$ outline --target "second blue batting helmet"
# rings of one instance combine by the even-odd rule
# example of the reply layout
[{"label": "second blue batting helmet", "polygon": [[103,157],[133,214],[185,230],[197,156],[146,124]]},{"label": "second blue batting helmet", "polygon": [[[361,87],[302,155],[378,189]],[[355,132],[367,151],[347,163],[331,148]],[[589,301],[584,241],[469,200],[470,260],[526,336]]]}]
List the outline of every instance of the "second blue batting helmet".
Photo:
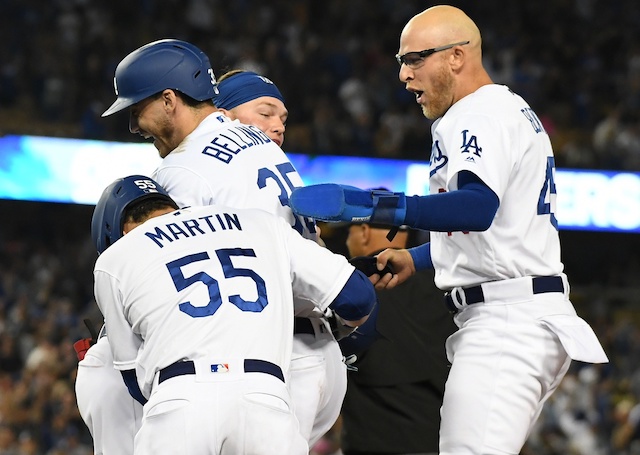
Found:
[{"label": "second blue batting helmet", "polygon": [[167,89],[174,89],[196,100],[201,101],[212,99],[217,92],[216,79],[209,60],[206,54],[194,45],[184,41],[173,39],[164,39],[147,44],[132,52],[123,59],[116,68],[114,80],[114,87],[117,99],[101,116],[105,117],[120,111],[148,97]]},{"label": "second blue batting helmet", "polygon": [[138,175],[132,175],[127,177],[117,179],[104,190],[93,212],[91,228],[92,240],[99,254],[103,252],[111,245],[123,236],[124,217],[126,209],[133,203],[152,198],[165,200],[170,204],[177,208],[176,204],[163,187],[149,177]]}]

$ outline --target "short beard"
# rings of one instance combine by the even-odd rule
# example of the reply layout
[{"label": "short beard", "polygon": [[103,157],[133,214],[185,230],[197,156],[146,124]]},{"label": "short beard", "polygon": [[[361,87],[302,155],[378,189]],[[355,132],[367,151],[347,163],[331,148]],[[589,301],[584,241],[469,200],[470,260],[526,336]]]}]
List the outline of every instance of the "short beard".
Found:
[{"label": "short beard", "polygon": [[[162,144],[163,148],[168,146],[168,141],[172,140],[176,133],[176,128],[168,118],[164,117],[158,119],[156,127],[159,132],[159,136],[163,138],[163,142]],[[159,150],[160,158],[164,158],[176,148],[178,144],[171,144],[167,150]]]},{"label": "short beard", "polygon": [[428,98],[428,104],[423,104],[422,107],[423,115],[429,119],[432,120],[442,117],[451,106],[452,92],[453,94],[454,79],[451,74],[447,72],[446,67],[442,66],[440,72],[436,75],[431,92],[433,96]]}]

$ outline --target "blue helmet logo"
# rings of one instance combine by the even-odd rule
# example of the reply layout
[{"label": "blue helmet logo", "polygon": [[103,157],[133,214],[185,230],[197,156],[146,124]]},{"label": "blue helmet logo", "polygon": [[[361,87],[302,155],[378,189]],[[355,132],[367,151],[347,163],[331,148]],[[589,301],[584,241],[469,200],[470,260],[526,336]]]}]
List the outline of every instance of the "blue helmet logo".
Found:
[{"label": "blue helmet logo", "polygon": [[91,227],[92,240],[99,254],[103,252],[111,245],[123,236],[124,215],[127,208],[133,203],[149,198],[163,199],[175,206],[175,203],[164,188],[150,178],[142,175],[134,175],[117,179],[104,190],[94,210]]}]

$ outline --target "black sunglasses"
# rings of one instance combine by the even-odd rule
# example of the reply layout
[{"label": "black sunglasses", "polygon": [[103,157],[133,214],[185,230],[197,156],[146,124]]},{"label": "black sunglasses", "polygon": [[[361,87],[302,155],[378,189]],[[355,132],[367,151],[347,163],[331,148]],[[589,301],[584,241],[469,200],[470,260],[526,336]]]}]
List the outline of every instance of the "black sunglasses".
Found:
[{"label": "black sunglasses", "polygon": [[419,66],[427,57],[435,53],[452,48],[459,45],[465,45],[470,43],[470,41],[464,41],[455,43],[433,48],[420,51],[409,52],[402,55],[398,54],[395,56],[398,63],[400,65],[404,64],[411,68],[415,68]]}]

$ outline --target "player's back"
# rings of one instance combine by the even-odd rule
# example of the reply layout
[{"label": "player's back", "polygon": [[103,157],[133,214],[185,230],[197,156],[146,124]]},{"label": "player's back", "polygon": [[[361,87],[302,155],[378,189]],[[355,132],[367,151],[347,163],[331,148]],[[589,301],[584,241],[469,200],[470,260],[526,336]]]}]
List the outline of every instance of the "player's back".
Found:
[{"label": "player's back", "polygon": [[109,327],[109,337],[119,339],[130,336],[131,327],[144,343],[140,352],[114,353],[114,364],[127,364],[136,359],[145,374],[146,389],[150,389],[156,371],[179,360],[216,357],[261,359],[279,365],[286,375],[290,363],[293,333],[293,295],[313,303],[322,311],[333,301],[354,269],[343,256],[334,254],[297,234],[280,218],[266,212],[254,209],[241,210],[225,206],[208,206],[184,209],[151,219],[126,234],[99,256],[95,266],[96,296],[112,296],[115,302],[99,301]]},{"label": "player's back", "polygon": [[298,232],[307,238],[315,239],[315,224],[312,220],[295,216],[288,205],[289,197],[294,188],[303,186],[302,179],[283,151],[264,133],[256,127],[230,120],[219,112],[208,116],[178,147],[165,158],[153,176],[172,196],[181,207],[221,204],[239,208],[258,208],[282,217]]},{"label": "player's back", "polygon": [[183,210],[149,220],[123,237],[100,256],[96,264],[96,286],[104,286],[103,274],[114,278],[107,281],[109,285],[118,287],[118,293],[123,296],[124,314],[135,332],[141,335],[145,345],[138,361],[147,374],[146,382],[151,383],[155,369],[185,358],[192,359],[223,354],[228,357],[264,359],[284,368],[289,362],[293,329],[292,286],[286,235],[296,234],[281,220],[258,210],[239,211],[226,207],[208,207]]}]

